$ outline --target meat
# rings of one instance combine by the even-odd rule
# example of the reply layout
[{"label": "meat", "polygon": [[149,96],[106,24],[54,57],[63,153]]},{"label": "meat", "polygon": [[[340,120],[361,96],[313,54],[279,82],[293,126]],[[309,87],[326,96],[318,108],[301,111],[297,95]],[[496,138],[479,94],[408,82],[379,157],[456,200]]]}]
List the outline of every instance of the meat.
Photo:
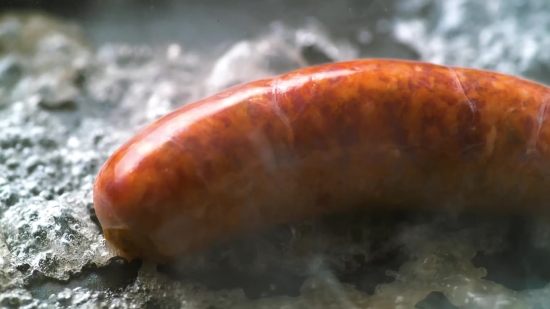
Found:
[{"label": "meat", "polygon": [[128,141],[110,157],[97,176],[94,189],[95,209],[107,239],[127,259],[137,258],[165,262],[248,233],[256,232],[278,224],[358,209],[400,208],[441,209],[456,212],[496,213],[511,212],[541,214],[550,211],[550,124],[547,119],[550,88],[534,82],[493,72],[410,61],[383,59],[362,59],[305,68],[279,76],[239,85],[178,109],[151,124]]}]

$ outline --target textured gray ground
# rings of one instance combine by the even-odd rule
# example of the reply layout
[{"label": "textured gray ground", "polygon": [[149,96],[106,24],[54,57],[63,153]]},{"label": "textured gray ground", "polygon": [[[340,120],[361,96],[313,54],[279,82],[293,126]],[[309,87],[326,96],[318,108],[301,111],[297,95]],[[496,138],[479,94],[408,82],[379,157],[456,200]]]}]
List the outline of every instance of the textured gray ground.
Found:
[{"label": "textured gray ground", "polygon": [[[310,1],[296,2],[296,16],[317,12],[318,20],[303,19],[294,24],[269,14],[271,2],[254,6],[262,17],[249,22],[255,26],[253,32],[244,35],[234,28],[225,30],[231,44],[221,47],[213,44],[222,28],[204,28],[200,35],[183,36],[189,43],[211,32],[215,39],[188,47],[170,39],[173,28],[155,41],[139,42],[139,31],[104,31],[107,26],[117,27],[116,6],[94,22],[84,18],[86,26],[37,14],[0,14],[0,308],[14,308],[404,308],[550,308],[550,223],[529,218],[481,217],[412,212],[345,215],[278,227],[189,258],[175,265],[131,264],[113,255],[106,246],[93,212],[91,189],[97,171],[112,152],[141,127],[173,109],[234,84],[321,62],[376,56],[413,58],[446,64],[493,69],[550,83],[550,5],[544,0],[516,1],[499,0],[479,1],[409,0],[395,3],[375,1],[358,10],[342,11],[327,4],[309,8]],[[226,17],[228,8],[204,7],[189,4],[185,20],[189,28],[201,17],[198,11]],[[346,1],[348,6],[357,8],[359,1]],[[129,14],[121,23],[130,25]],[[107,43],[114,38],[122,44]]]}]

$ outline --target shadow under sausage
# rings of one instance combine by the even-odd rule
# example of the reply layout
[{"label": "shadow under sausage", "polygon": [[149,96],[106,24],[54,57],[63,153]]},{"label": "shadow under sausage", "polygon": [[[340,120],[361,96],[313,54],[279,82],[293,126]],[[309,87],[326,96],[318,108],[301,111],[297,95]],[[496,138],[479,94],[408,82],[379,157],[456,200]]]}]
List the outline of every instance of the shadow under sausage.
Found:
[{"label": "shadow under sausage", "polygon": [[348,283],[372,295],[377,284],[390,282],[395,279],[385,274],[387,269],[397,270],[401,264],[407,260],[406,254],[392,240],[398,230],[396,226],[409,219],[409,214],[402,212],[384,212],[374,214],[370,212],[335,215],[313,220],[278,226],[255,235],[240,238],[228,244],[217,246],[197,256],[190,257],[172,264],[158,265],[157,270],[174,280],[199,284],[213,290],[241,288],[249,299],[279,296],[296,297],[300,295],[303,283],[309,277],[317,273],[330,271],[343,283]]}]

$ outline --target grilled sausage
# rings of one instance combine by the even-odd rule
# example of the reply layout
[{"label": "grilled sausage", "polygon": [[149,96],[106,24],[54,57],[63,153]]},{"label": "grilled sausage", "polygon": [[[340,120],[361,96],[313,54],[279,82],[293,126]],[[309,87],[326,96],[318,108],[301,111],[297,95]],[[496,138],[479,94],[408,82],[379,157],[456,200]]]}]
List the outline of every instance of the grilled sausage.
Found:
[{"label": "grilled sausage", "polygon": [[148,126],[127,142],[108,159],[96,179],[94,190],[95,209],[107,239],[128,259],[138,258],[166,262],[241,235],[286,222],[358,209],[376,209],[382,207],[440,209],[465,212],[528,212],[543,214],[550,209],[550,123],[547,119],[550,89],[538,83],[489,71],[443,66],[420,62],[384,59],[364,59],[309,67],[279,76],[239,85],[174,111]]}]

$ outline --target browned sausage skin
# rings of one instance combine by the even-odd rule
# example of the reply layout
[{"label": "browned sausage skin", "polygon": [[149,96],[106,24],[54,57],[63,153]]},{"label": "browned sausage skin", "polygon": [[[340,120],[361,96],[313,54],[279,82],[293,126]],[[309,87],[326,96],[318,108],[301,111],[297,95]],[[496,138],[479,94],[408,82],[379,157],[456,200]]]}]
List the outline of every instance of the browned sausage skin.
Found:
[{"label": "browned sausage skin", "polygon": [[108,240],[128,259],[139,258],[162,262],[169,261],[239,235],[285,222],[359,208],[404,207],[446,208],[461,211],[516,211],[544,213],[550,209],[550,123],[547,119],[550,89],[543,85],[498,73],[409,61],[382,59],[364,59],[305,68],[290,73],[237,86],[176,110],[150,125],[122,146],[104,165],[95,182],[94,195],[95,210]]}]

